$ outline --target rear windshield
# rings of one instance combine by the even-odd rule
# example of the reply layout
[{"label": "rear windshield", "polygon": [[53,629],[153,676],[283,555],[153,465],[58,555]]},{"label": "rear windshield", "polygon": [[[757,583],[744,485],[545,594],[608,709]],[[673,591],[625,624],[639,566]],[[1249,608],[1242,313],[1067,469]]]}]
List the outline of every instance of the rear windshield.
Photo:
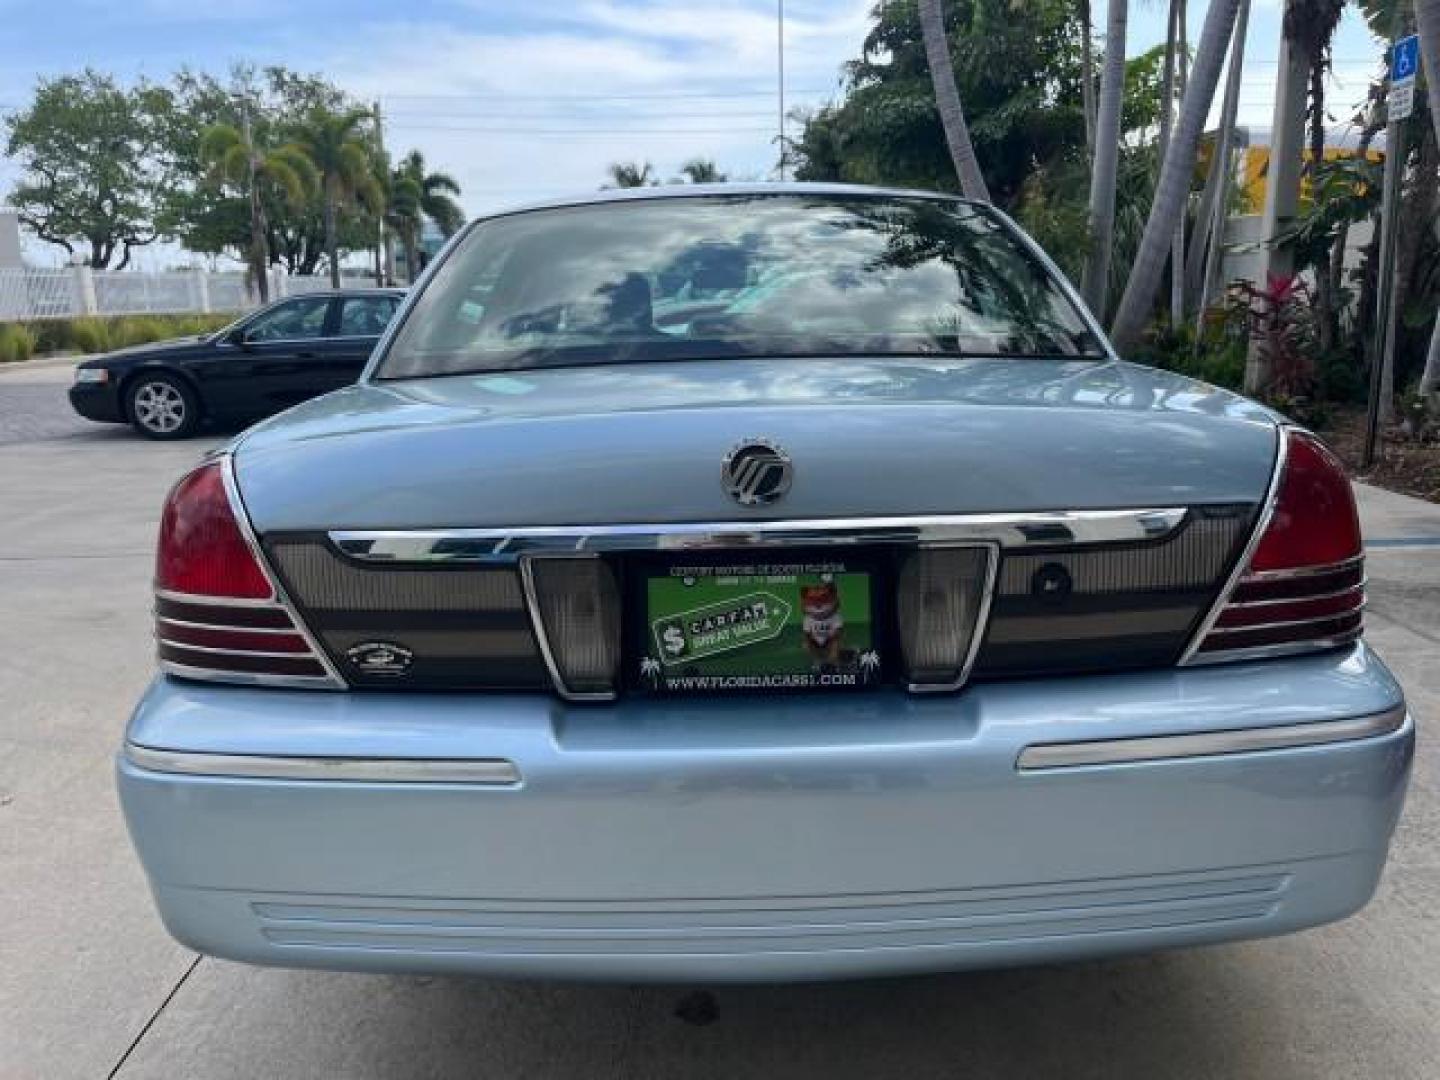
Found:
[{"label": "rear windshield", "polygon": [[1000,218],[979,205],[940,199],[770,195],[738,195],[651,199],[536,211],[495,218],[472,229],[446,258],[419,298],[379,366],[378,378],[400,378],[545,367],[754,356],[806,358],[865,355],[1102,356],[1102,347],[1053,279]]}]

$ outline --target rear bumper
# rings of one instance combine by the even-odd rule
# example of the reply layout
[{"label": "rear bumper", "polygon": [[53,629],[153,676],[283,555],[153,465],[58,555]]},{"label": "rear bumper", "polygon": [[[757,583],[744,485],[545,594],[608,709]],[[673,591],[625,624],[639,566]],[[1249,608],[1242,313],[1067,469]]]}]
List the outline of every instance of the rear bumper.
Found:
[{"label": "rear bumper", "polygon": [[346,695],[204,687],[159,678],[131,720],[130,744],[180,754],[514,763],[516,783],[381,782],[194,775],[143,768],[122,754],[118,778],[127,820],[165,922],[177,939],[204,952],[257,963],[375,971],[435,971],[602,979],[747,980],[846,977],[1059,960],[1276,934],[1344,917],[1372,895],[1403,800],[1415,735],[1408,717],[1387,733],[1314,746],[1104,765],[1019,770],[1020,753],[1033,745],[1329,723],[1401,708],[1399,687],[1364,646],[1328,655],[1251,665],[974,687],[947,701],[892,697],[574,707],[542,697]]}]

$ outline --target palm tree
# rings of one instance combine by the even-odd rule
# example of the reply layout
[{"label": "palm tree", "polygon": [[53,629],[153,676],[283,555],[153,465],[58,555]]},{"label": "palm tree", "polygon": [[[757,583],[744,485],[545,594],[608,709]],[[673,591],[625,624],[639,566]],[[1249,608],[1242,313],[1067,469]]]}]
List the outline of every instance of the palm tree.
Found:
[{"label": "palm tree", "polygon": [[956,81],[945,28],[941,0],[919,0],[919,14],[925,51],[938,110],[951,156],[965,197],[990,202],[989,192],[974,151]]},{"label": "palm tree", "polygon": [[240,130],[223,122],[205,129],[201,142],[201,158],[210,165],[211,179],[223,187],[231,187],[248,200],[250,221],[249,268],[262,304],[269,301],[267,271],[269,256],[267,241],[268,227],[263,198],[268,193],[278,194],[298,211],[318,185],[318,175],[313,164],[302,148],[292,143],[266,149],[253,133],[249,115],[246,110]]},{"label": "palm tree", "polygon": [[1179,219],[1185,211],[1200,135],[1212,103],[1241,0],[1211,0],[1189,82],[1163,163],[1155,197],[1136,258],[1110,332],[1117,348],[1123,350],[1134,344],[1146,322]]},{"label": "palm tree", "polygon": [[449,174],[428,171],[422,152],[411,149],[394,172],[391,185],[391,217],[399,226],[397,230],[404,246],[409,279],[413,283],[419,272],[419,237],[425,218],[433,221],[445,237],[451,236],[464,225],[465,213],[453,197],[460,194],[459,184]]},{"label": "palm tree", "polygon": [[[1415,0],[1415,15],[1427,84],[1431,118],[1436,128],[1436,138],[1440,141],[1440,0]],[[1440,316],[1437,315],[1419,388],[1420,396],[1427,402],[1432,414],[1440,410],[1440,404],[1432,399],[1440,388]]]},{"label": "palm tree", "polygon": [[682,165],[680,169],[681,174],[691,183],[695,184],[710,183],[723,183],[728,180],[728,176],[720,170],[712,159],[695,158]]},{"label": "palm tree", "polygon": [[1096,133],[1096,113],[1093,22],[1091,0],[1079,0],[1078,4],[1082,35],[1081,48],[1082,92],[1082,109],[1085,125],[1087,159],[1093,163]]},{"label": "palm tree", "polygon": [[622,162],[612,163],[607,170],[612,182],[602,186],[609,188],[635,188],[653,186],[657,183],[653,168],[647,160],[646,162]]},{"label": "palm tree", "polygon": [[321,179],[325,244],[332,288],[340,288],[340,273],[338,243],[338,216],[342,206],[357,203],[371,209],[378,209],[382,198],[379,186],[374,179],[370,161],[371,145],[361,131],[374,117],[370,109],[355,108],[341,112],[313,111],[298,133],[298,144],[310,158]]},{"label": "palm tree", "polygon": [[1089,202],[1090,248],[1082,280],[1086,301],[1097,317],[1103,319],[1108,305],[1110,268],[1113,255],[1116,191],[1122,134],[1122,111],[1125,76],[1125,46],[1128,18],[1128,0],[1109,0],[1105,54],[1096,126],[1096,141]]},{"label": "palm tree", "polygon": [[1220,127],[1205,193],[1202,197],[1197,226],[1186,268],[1187,291],[1194,297],[1197,314],[1197,338],[1207,307],[1219,284],[1223,243],[1232,185],[1232,154],[1238,111],[1251,0],[1241,0],[1233,37],[1226,88],[1221,110]]}]

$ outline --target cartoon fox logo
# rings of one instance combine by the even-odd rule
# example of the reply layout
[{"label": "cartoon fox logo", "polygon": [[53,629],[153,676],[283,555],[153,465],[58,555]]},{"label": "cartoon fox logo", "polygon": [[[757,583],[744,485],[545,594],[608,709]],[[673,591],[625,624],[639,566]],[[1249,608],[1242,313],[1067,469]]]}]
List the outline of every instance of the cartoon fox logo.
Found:
[{"label": "cartoon fox logo", "polygon": [[814,586],[801,586],[801,603],[803,614],[802,629],[806,650],[814,664],[836,666],[843,660],[844,620],[840,610],[840,597],[836,583],[831,582]]}]

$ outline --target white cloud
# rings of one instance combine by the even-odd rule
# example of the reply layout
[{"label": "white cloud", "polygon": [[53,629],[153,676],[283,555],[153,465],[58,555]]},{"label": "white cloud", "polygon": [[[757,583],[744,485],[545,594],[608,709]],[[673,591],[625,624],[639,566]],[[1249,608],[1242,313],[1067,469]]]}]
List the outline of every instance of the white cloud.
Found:
[{"label": "white cloud", "polygon": [[[641,5],[597,0],[575,7],[545,9],[525,31],[461,29],[452,23],[409,21],[370,28],[334,49],[323,65],[326,72],[361,97],[380,99],[387,113],[387,136],[393,150],[421,147],[432,164],[454,173],[466,192],[464,202],[471,213],[535,197],[598,187],[613,160],[648,159],[666,176],[692,156],[710,157],[736,175],[764,176],[776,162],[776,25],[773,5],[719,0],[699,13],[688,3],[655,0]],[[842,5],[793,5],[786,22],[787,103],[813,102],[836,89],[841,63],[855,54],[864,34],[869,0],[848,0]]]}]

